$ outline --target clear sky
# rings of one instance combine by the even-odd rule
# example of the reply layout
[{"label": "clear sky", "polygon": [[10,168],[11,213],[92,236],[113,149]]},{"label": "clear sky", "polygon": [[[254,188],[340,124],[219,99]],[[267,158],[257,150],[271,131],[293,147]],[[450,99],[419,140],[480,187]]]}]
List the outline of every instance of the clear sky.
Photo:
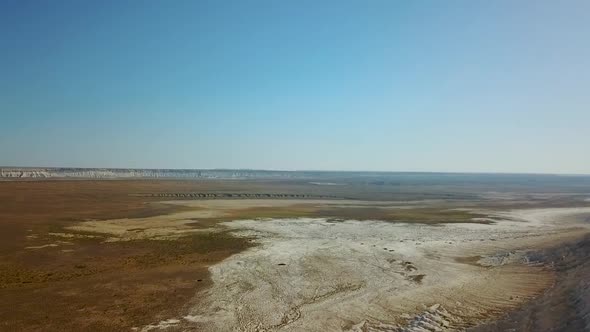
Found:
[{"label": "clear sky", "polygon": [[228,168],[353,170],[590,173],[590,1],[472,1],[343,1],[260,1],[256,0],[216,1],[57,1],[1,0],[0,5],[0,166],[136,167],[141,168]]}]

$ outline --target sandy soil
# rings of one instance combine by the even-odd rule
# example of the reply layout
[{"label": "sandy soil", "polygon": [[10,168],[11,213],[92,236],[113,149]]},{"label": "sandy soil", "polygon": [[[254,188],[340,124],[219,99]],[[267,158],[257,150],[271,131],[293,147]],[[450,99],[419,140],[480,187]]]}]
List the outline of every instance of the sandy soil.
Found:
[{"label": "sandy soil", "polygon": [[379,218],[379,220],[402,221],[409,219],[414,222],[427,223],[454,222],[491,222],[489,218],[481,218],[486,215],[472,212],[468,209],[455,209],[435,208],[431,206],[432,202],[402,202],[347,200],[341,199],[324,200],[310,199],[301,200],[296,199],[217,199],[213,200],[183,201],[171,201],[161,202],[162,205],[181,207],[188,211],[142,218],[127,218],[104,220],[91,220],[79,222],[64,229],[76,233],[61,235],[72,237],[89,237],[86,233],[103,234],[107,236],[106,242],[142,240],[173,240],[187,235],[221,230],[218,228],[210,228],[219,222],[252,217],[258,218],[273,217],[298,217],[310,215],[327,216],[332,220],[343,220],[351,217],[367,219]]},{"label": "sandy soil", "polygon": [[[108,235],[107,242],[140,240],[150,239],[157,240],[176,239],[191,233],[207,232],[216,231],[211,228],[194,228],[200,224],[211,225],[202,221],[211,220],[230,219],[232,215],[239,211],[250,209],[291,207],[300,205],[309,206],[348,206],[352,205],[365,206],[381,206],[388,202],[369,202],[345,200],[303,200],[291,199],[287,200],[271,199],[242,199],[236,200],[220,199],[218,200],[184,201],[166,201],[161,204],[190,208],[190,212],[181,212],[142,218],[127,218],[104,220],[93,220],[80,222],[66,228],[66,230],[77,232],[96,233]],[[65,236],[88,236],[83,234],[70,234]]]},{"label": "sandy soil", "polygon": [[[255,238],[259,246],[235,255],[211,267],[213,287],[196,294],[194,306],[184,315],[168,320],[164,324],[203,331],[433,331],[464,328],[497,316],[540,294],[554,282],[554,272],[546,267],[527,261],[526,251],[577,237],[589,230],[569,216],[590,214],[590,208],[566,209],[545,209],[490,212],[496,218],[503,218],[494,225],[456,224],[433,226],[350,220],[335,222],[320,218],[306,218],[271,220],[242,220],[223,223],[235,236]],[[143,329],[148,330],[155,328],[157,323]]]}]

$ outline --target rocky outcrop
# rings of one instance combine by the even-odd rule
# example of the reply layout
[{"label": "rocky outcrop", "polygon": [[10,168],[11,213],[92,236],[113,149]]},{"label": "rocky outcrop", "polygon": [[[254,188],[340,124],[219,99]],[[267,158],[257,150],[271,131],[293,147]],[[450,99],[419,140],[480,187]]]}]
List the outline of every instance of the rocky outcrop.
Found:
[{"label": "rocky outcrop", "polygon": [[520,308],[510,312],[500,320],[490,322],[467,330],[469,332],[522,331],[526,332],[549,331],[558,332],[581,331],[590,331],[590,282],[587,278],[590,274],[590,235],[581,240],[530,254],[530,260],[545,264],[557,273],[557,280],[553,287],[537,298]]}]

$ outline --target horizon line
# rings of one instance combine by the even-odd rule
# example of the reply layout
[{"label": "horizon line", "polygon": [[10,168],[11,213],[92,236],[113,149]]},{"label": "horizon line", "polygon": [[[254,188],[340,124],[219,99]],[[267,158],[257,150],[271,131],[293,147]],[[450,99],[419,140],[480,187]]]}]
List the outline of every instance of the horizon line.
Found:
[{"label": "horizon line", "polygon": [[482,175],[541,175],[564,176],[590,176],[590,173],[560,173],[538,172],[514,172],[492,171],[403,171],[381,170],[329,170],[307,169],[296,169],[292,170],[280,169],[246,168],[158,168],[118,167],[84,167],[62,166],[0,166],[0,170],[5,169],[81,169],[90,170],[94,169],[111,170],[151,170],[206,171],[255,171],[278,172],[312,172],[335,173],[395,173],[418,174],[459,174]]}]

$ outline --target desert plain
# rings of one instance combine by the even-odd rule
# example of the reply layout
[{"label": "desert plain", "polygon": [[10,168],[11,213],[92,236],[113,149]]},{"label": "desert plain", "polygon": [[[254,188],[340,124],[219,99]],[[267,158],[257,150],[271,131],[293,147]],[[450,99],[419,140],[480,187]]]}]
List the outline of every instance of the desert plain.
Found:
[{"label": "desert plain", "polygon": [[290,178],[186,179],[12,179],[0,181],[0,330],[13,331],[507,331],[582,331],[590,329],[590,262],[590,178],[540,175],[337,174]]}]

